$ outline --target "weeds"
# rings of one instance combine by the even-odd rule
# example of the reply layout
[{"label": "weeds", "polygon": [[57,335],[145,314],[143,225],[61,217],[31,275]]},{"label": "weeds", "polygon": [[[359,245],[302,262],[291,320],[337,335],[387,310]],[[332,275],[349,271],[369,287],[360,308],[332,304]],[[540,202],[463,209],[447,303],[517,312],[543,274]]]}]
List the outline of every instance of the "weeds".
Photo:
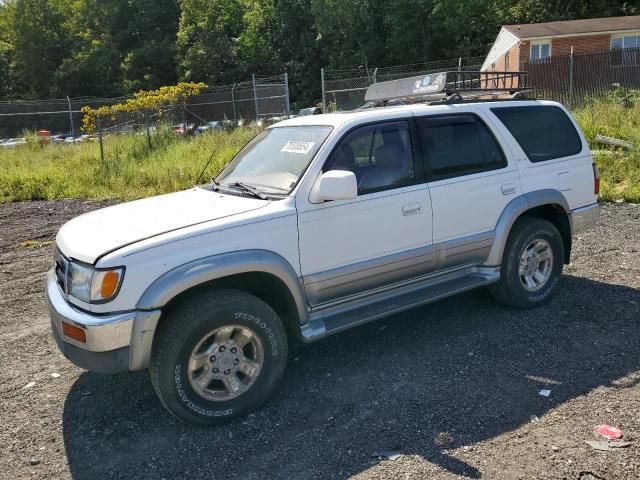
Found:
[{"label": "weeds", "polygon": [[[575,116],[583,131],[594,153],[594,158],[600,170],[601,178],[600,199],[607,201],[613,201],[622,200],[635,203],[640,203],[640,102],[629,103],[609,100],[593,101],[583,108],[574,112]],[[634,143],[634,148],[627,151],[598,144],[595,139],[597,134],[613,137]]]},{"label": "weeds", "polygon": [[43,200],[69,197],[99,199],[113,198],[127,200],[179,190],[192,186],[209,156],[213,153],[213,160],[204,178],[214,176],[258,131],[251,128],[242,128],[229,132],[206,133],[189,139],[180,138],[165,127],[153,134],[153,149],[149,149],[146,137],[142,135],[112,135],[104,138],[105,161],[101,163],[98,142],[88,142],[76,145],[55,145],[41,146],[36,142],[28,141],[26,145],[10,150],[0,150],[0,202],[27,200]]},{"label": "weeds", "polygon": [[[241,128],[233,131],[208,133],[185,140],[172,132],[166,125],[153,133],[153,149],[148,146],[145,135],[111,135],[104,138],[106,160],[101,162],[97,142],[89,142],[77,145],[61,145],[41,146],[34,135],[28,133],[26,144],[10,150],[0,149],[0,202],[27,200],[42,200],[71,197],[97,199],[112,198],[126,200],[175,191],[192,186],[209,155],[214,154],[213,160],[204,178],[213,176],[258,132],[253,128]],[[573,113],[580,124],[592,149],[601,173],[601,199],[607,201],[623,200],[636,203],[640,202],[640,102],[617,97],[593,101]],[[636,146],[628,152],[596,144],[595,139],[598,134],[630,141]]]}]

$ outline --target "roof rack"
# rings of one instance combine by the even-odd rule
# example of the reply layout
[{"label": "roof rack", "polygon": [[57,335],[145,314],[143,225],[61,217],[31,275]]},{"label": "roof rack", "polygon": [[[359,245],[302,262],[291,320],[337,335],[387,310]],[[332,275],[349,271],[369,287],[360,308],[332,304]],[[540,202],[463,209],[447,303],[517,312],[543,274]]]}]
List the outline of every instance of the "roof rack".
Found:
[{"label": "roof rack", "polygon": [[421,101],[426,101],[431,103],[455,103],[500,100],[515,100],[526,99],[526,92],[531,90],[528,84],[528,72],[470,71],[448,71],[372,84],[367,90],[365,96],[365,108],[402,103],[413,103]]}]

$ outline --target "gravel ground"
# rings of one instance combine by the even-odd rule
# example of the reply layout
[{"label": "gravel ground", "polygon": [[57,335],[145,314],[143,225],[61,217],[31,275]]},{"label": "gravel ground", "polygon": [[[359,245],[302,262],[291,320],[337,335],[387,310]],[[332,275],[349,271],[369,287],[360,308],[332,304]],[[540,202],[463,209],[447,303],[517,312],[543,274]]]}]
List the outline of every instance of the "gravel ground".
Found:
[{"label": "gravel ground", "polygon": [[[517,311],[500,306],[482,289],[361,327],[293,351],[285,378],[274,397],[264,408],[244,419],[222,427],[206,429],[183,424],[166,413],[156,399],[146,372],[106,376],[83,371],[62,358],[51,337],[43,292],[43,274],[52,264],[52,241],[58,226],[79,213],[101,206],[97,202],[61,201],[0,204],[0,475],[4,478],[110,478],[385,479],[462,478],[516,479],[640,479],[640,205],[617,204],[604,206],[599,226],[576,240],[572,265],[566,268],[561,290],[549,305],[533,311]],[[598,452],[585,444],[600,422],[621,426],[630,447]],[[394,461],[372,457],[375,452],[397,452],[403,455]],[[548,398],[538,395],[541,389],[552,390]]]}]

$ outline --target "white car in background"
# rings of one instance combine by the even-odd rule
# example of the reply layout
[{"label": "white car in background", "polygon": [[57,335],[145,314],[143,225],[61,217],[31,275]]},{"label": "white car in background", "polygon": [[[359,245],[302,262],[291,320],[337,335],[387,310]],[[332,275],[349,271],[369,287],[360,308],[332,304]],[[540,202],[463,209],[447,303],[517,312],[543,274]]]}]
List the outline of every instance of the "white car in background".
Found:
[{"label": "white car in background", "polygon": [[5,142],[0,143],[0,147],[5,148],[14,148],[20,145],[24,145],[27,143],[25,138],[12,138],[14,139],[10,139],[3,141]]}]

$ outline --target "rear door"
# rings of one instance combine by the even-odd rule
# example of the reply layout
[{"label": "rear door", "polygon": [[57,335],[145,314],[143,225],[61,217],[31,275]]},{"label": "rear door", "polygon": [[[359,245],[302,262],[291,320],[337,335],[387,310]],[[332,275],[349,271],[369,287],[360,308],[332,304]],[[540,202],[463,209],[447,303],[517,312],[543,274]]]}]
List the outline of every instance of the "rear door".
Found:
[{"label": "rear door", "polygon": [[594,204],[597,200],[594,192],[592,158],[587,142],[579,132],[579,128],[566,111],[558,104],[541,102],[534,105],[514,105],[491,107],[491,113],[497,117],[495,121],[499,128],[506,129],[506,135],[510,137],[521,173],[523,188],[525,192],[547,189],[560,190],[572,209]]},{"label": "rear door", "polygon": [[493,242],[495,226],[506,205],[522,191],[517,166],[508,159],[506,144],[494,135],[480,116],[474,113],[459,113],[421,117],[417,119],[419,133],[432,202],[433,216],[433,239],[439,269],[484,262]]}]

